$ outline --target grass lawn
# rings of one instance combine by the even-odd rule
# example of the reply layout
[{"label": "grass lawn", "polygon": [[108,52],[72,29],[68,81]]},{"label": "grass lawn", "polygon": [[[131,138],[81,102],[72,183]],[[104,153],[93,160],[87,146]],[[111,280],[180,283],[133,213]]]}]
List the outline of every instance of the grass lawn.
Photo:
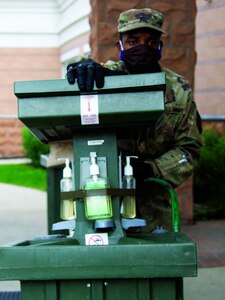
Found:
[{"label": "grass lawn", "polygon": [[27,187],[33,188],[45,191],[47,190],[47,173],[46,169],[40,168],[35,168],[30,164],[2,164],[4,165],[0,165],[0,183],[4,183],[17,185]]}]

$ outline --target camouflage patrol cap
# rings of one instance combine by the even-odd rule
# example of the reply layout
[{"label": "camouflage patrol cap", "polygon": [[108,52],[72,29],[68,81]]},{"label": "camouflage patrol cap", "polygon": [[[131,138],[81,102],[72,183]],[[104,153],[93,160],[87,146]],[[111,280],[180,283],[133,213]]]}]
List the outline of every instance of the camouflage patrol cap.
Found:
[{"label": "camouflage patrol cap", "polygon": [[118,32],[122,33],[128,31],[140,28],[148,28],[153,29],[160,32],[161,33],[165,33],[161,28],[163,23],[164,17],[164,15],[159,11],[149,8],[145,8],[141,9],[132,9],[122,12],[119,17],[118,22]]}]

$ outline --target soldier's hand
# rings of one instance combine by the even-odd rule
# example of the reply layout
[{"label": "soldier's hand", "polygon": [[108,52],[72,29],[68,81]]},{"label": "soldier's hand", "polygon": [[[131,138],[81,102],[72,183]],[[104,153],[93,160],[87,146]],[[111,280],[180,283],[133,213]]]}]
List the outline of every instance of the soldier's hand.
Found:
[{"label": "soldier's hand", "polygon": [[133,160],[132,164],[133,168],[133,174],[137,181],[138,182],[142,182],[146,179],[154,176],[152,168],[150,164],[140,160]]},{"label": "soldier's hand", "polygon": [[121,71],[113,71],[100,65],[100,64],[94,61],[89,59],[90,60],[75,62],[77,63],[69,64],[67,67],[67,72],[66,77],[68,81],[70,84],[74,84],[77,79],[78,88],[82,91],[85,91],[89,92],[89,91],[93,90],[94,82],[95,82],[97,88],[103,88],[104,84],[104,77],[106,76],[119,75],[125,75],[128,73]]}]

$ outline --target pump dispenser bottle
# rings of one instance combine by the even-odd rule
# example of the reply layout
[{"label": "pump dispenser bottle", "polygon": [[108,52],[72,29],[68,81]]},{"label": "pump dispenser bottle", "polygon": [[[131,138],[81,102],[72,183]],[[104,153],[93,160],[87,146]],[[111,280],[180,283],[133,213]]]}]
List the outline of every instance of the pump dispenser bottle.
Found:
[{"label": "pump dispenser bottle", "polygon": [[[68,158],[60,158],[60,160],[65,160],[65,167],[63,170],[63,177],[60,182],[60,188],[61,192],[66,192],[73,191],[74,189],[74,185],[72,177],[72,171],[69,165],[70,165],[70,162]],[[60,214],[60,218],[63,220],[72,220],[76,218],[76,208],[75,203],[73,199],[65,199],[61,200]]]},{"label": "pump dispenser bottle", "polygon": [[[130,156],[127,156],[126,159],[126,164],[124,170],[124,175],[123,179],[122,186],[124,189],[135,189],[136,187],[136,181],[134,177],[133,176],[133,169],[131,165],[130,164]],[[135,218],[136,214],[136,200],[135,196],[125,196],[123,200],[123,206],[122,217],[125,218]]]},{"label": "pump dispenser bottle", "polygon": [[[97,195],[93,196],[89,196],[84,199],[85,214],[88,221],[89,220],[94,220],[107,219],[112,217],[112,207],[111,196],[109,195]],[[97,157],[96,152],[91,152],[90,155],[90,177],[86,179],[84,188],[85,190],[104,189],[108,187],[107,180],[106,178],[99,176],[100,172],[99,171],[99,167],[97,163]]]}]

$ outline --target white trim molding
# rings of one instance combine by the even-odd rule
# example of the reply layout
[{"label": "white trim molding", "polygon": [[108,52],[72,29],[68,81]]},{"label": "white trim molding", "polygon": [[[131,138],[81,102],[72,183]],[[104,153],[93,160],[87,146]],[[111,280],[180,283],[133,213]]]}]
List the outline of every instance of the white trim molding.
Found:
[{"label": "white trim molding", "polygon": [[27,1],[17,0],[12,0],[10,1],[0,1],[0,47],[59,47],[71,40],[90,31],[90,26],[88,21],[88,17],[90,12],[90,5],[89,0],[31,0]]}]

